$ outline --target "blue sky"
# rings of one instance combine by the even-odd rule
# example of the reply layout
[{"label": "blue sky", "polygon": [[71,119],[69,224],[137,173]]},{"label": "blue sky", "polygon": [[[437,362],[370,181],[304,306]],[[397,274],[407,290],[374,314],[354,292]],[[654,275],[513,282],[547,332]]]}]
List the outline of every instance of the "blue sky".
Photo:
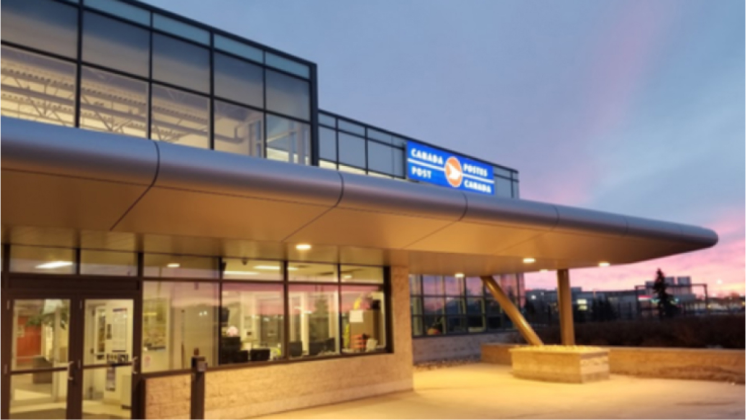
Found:
[{"label": "blue sky", "polygon": [[[711,250],[634,265],[575,271],[574,282],[587,288],[609,289],[630,286],[651,277],[658,266],[671,275],[692,275],[695,282],[709,282],[714,290],[744,292],[745,119],[744,96],[744,2],[736,0],[514,1],[486,0],[452,1],[433,0],[329,1],[149,0],[155,5],[316,62],[319,67],[319,107],[520,170],[522,198],[707,226],[717,230],[722,241]],[[528,275],[528,287],[554,287],[551,275]]]}]

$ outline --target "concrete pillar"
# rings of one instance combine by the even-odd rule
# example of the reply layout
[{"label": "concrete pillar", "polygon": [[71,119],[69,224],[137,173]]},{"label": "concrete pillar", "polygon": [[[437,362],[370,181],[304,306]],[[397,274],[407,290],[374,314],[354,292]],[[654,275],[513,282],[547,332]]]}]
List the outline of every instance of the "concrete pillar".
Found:
[{"label": "concrete pillar", "polygon": [[557,288],[558,304],[560,319],[561,339],[562,345],[569,346],[575,345],[572,297],[571,293],[569,273],[568,269],[561,269],[557,271]]},{"label": "concrete pillar", "polygon": [[539,346],[544,344],[527,321],[492,276],[482,276],[481,279],[483,283],[488,289],[506,314],[511,320],[522,336],[530,345]]}]

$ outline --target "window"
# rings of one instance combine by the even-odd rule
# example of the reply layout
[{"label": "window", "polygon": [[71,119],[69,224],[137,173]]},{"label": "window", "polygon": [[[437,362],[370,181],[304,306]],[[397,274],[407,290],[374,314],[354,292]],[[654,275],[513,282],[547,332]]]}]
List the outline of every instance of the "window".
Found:
[{"label": "window", "polygon": [[86,12],[84,18],[82,56],[83,61],[119,70],[144,77],[149,77],[149,52],[150,34],[147,30],[93,13]]},{"label": "window", "polygon": [[77,54],[78,9],[55,1],[45,0],[34,1],[22,0],[3,0],[2,5],[2,40],[67,57],[76,58]]},{"label": "window", "polygon": [[512,198],[512,180],[506,179],[499,177],[495,177],[495,195],[501,197]]},{"label": "window", "polygon": [[92,1],[87,1],[85,6],[106,12],[119,17],[148,26],[150,26],[150,12],[144,9],[134,6],[115,0],[96,0]]},{"label": "window", "polygon": [[319,130],[320,135],[319,140],[319,157],[326,160],[333,161],[337,161],[337,150],[336,131],[334,130],[323,127],[320,127]]},{"label": "window", "polygon": [[219,277],[216,258],[159,254],[144,254],[144,262],[143,275],[146,277],[171,278],[209,278],[214,279]]},{"label": "window", "polygon": [[244,258],[243,259],[233,258],[226,258],[222,260],[223,266],[223,279],[228,280],[243,280],[266,281],[281,281],[284,279],[283,268],[284,264],[282,261],[270,260],[260,260]]},{"label": "window", "polygon": [[[75,64],[26,52],[2,45],[2,100],[0,104],[2,108],[2,115],[23,119],[66,126],[74,126],[76,79],[76,68]],[[7,25],[10,19],[6,16],[5,20]]]},{"label": "window", "polygon": [[170,37],[158,34],[153,34],[153,61],[152,65],[153,79],[194,90],[207,93],[210,91],[210,83],[209,50]]},{"label": "window", "polygon": [[264,113],[247,108],[215,100],[214,119],[214,146],[215,150],[232,153],[260,157],[264,157]]},{"label": "window", "polygon": [[361,169],[349,166],[342,165],[338,165],[338,170],[342,172],[345,172],[358,174],[365,175],[366,171],[363,169]]},{"label": "window", "polygon": [[512,194],[513,198],[519,198],[519,183],[517,180],[513,180],[513,187],[512,191],[513,195]]},{"label": "window", "polygon": [[80,127],[91,130],[110,132],[143,138],[147,137],[148,118],[147,117],[148,83],[104,71],[86,67],[81,68]]},{"label": "window", "polygon": [[400,178],[404,178],[405,167],[404,162],[405,156],[404,158],[405,153],[405,149],[398,149],[394,148],[393,151],[393,176]]},{"label": "window", "polygon": [[266,108],[271,111],[303,120],[310,120],[310,101],[309,82],[289,76],[270,70],[266,70]]},{"label": "window", "polygon": [[392,140],[392,136],[383,132],[374,129],[368,128],[367,132],[368,138],[372,139],[389,144],[390,144]]},{"label": "window", "polygon": [[288,353],[290,358],[310,357],[339,354],[339,334],[338,285],[289,285],[290,328],[289,333]]},{"label": "window", "polygon": [[342,302],[343,352],[350,353],[370,352],[385,349],[386,345],[385,306],[384,294],[381,286],[347,285],[342,285]]},{"label": "window", "polygon": [[396,150],[389,146],[370,141],[368,143],[368,169],[374,171],[391,175],[395,174],[394,167],[394,160],[393,151]]},{"label": "window", "polygon": [[283,118],[269,115],[267,117],[267,159],[310,165],[310,125]]},{"label": "window", "polygon": [[74,249],[12,245],[10,249],[10,272],[27,273],[54,274],[76,274],[76,262],[75,253]]},{"label": "window", "polygon": [[348,121],[343,119],[338,119],[338,129],[344,131],[361,136],[365,136],[365,127],[359,124]]},{"label": "window", "polygon": [[120,276],[138,276],[138,269],[137,254],[130,252],[119,252],[88,250],[81,250],[80,274],[85,275]]},{"label": "window", "polygon": [[218,283],[145,281],[143,287],[143,319],[142,328],[143,359],[142,368],[143,372],[154,372],[171,370],[190,369],[192,356],[196,354],[205,357],[209,366],[216,366],[218,350],[217,342],[219,298]]},{"label": "window", "polygon": [[382,267],[366,266],[340,265],[340,269],[341,281],[344,283],[362,283],[383,284],[384,280],[384,273]]},{"label": "window", "polygon": [[210,147],[209,135],[210,131],[209,112],[209,98],[153,84],[152,101],[151,136],[153,140],[163,141],[193,147],[206,148]]},{"label": "window", "polygon": [[238,102],[258,107],[263,107],[263,69],[257,65],[219,53],[214,53],[214,95]]},{"label": "window", "polygon": [[335,264],[324,264],[297,262],[289,262],[287,268],[289,281],[301,281],[306,282],[310,281],[317,282],[338,282],[337,267]]},{"label": "window", "polygon": [[214,44],[215,48],[241,57],[261,63],[263,62],[263,51],[259,49],[238,41],[218,35],[214,35]]},{"label": "window", "polygon": [[[491,295],[484,287],[480,277],[459,278],[448,276],[438,276],[425,275],[421,276],[410,276],[410,287],[412,318],[412,336],[451,334],[480,333],[511,328],[512,325]],[[518,305],[522,305],[524,293],[523,278],[521,274],[506,274],[494,276],[508,296]]]},{"label": "window", "polygon": [[293,60],[282,57],[268,52],[266,55],[266,65],[305,78],[310,78],[310,68],[306,65]]},{"label": "window", "polygon": [[363,138],[340,132],[338,134],[339,137],[338,142],[339,163],[365,169],[366,165],[365,140]]},{"label": "window", "polygon": [[319,113],[318,118],[319,125],[320,124],[325,125],[334,128],[336,128],[336,118],[330,115],[323,113]]},{"label": "window", "polygon": [[220,312],[220,341],[219,364],[245,363],[251,361],[268,361],[278,359],[282,357],[284,322],[284,301],[282,284],[265,284],[229,283],[222,286],[222,306]]},{"label": "window", "polygon": [[189,24],[158,14],[153,14],[153,27],[160,30],[179,36],[204,45],[210,45],[210,35],[208,31],[201,29]]}]

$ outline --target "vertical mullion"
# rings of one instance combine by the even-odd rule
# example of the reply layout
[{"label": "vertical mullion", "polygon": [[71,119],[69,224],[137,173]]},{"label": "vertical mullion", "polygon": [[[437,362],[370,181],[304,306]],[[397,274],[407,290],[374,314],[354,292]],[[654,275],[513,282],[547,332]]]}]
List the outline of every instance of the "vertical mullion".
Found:
[{"label": "vertical mullion", "polygon": [[76,74],[75,96],[74,111],[74,117],[73,126],[78,128],[80,127],[81,103],[81,86],[82,74],[81,76],[82,68],[81,64],[82,58],[82,53],[83,17],[84,15],[82,6],[79,3],[78,8],[77,45]]},{"label": "vertical mullion", "polygon": [[262,158],[268,159],[268,141],[267,116],[267,69],[264,65],[266,52],[262,51],[262,93],[263,97],[262,101],[263,117],[263,137],[264,141],[262,146],[263,148],[262,152],[263,154]]},{"label": "vertical mullion", "polygon": [[214,69],[214,56],[215,52],[214,47],[214,34],[210,32],[209,68],[209,85],[210,94],[209,99],[209,123],[210,127],[208,127],[209,144],[210,150],[215,150],[214,119],[215,112],[214,77],[215,72]]},{"label": "vertical mullion", "polygon": [[289,301],[289,297],[288,271],[287,269],[288,265],[287,260],[283,260],[282,264],[283,268],[283,303],[284,307],[283,326],[284,331],[283,335],[282,346],[283,351],[281,359],[290,360],[289,347],[290,323]]},{"label": "vertical mullion", "polygon": [[75,266],[75,274],[80,276],[81,272],[81,249],[77,246],[74,250]]},{"label": "vertical mullion", "polygon": [[148,78],[147,117],[146,136],[148,139],[152,139],[152,102],[153,94],[152,96],[153,86],[153,44],[154,34],[152,30],[153,22],[153,13],[150,13],[150,24],[151,28],[149,31],[149,49]]},{"label": "vertical mullion", "polygon": [[[337,283],[338,291],[338,304],[337,308],[338,326],[338,334],[337,341],[339,348],[339,353],[343,354],[342,350],[344,344],[343,339],[344,337],[342,317],[342,297],[341,274],[341,264],[337,263],[336,266]],[[350,343],[352,342],[350,337]],[[348,322],[349,324],[349,317]]]}]

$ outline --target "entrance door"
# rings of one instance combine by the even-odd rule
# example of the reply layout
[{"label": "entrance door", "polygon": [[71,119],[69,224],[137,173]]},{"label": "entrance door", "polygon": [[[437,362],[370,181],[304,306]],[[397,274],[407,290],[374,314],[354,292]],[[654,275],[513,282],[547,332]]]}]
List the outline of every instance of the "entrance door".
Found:
[{"label": "entrance door", "polygon": [[105,418],[113,419],[131,418],[133,375],[138,375],[132,368],[138,366],[139,348],[134,341],[140,336],[134,333],[138,298],[134,296],[110,296],[106,297],[71,295],[25,295],[12,297],[6,301],[6,313],[12,317],[9,361],[3,366],[4,383],[8,385],[4,390],[3,401],[9,418],[26,419]]}]

